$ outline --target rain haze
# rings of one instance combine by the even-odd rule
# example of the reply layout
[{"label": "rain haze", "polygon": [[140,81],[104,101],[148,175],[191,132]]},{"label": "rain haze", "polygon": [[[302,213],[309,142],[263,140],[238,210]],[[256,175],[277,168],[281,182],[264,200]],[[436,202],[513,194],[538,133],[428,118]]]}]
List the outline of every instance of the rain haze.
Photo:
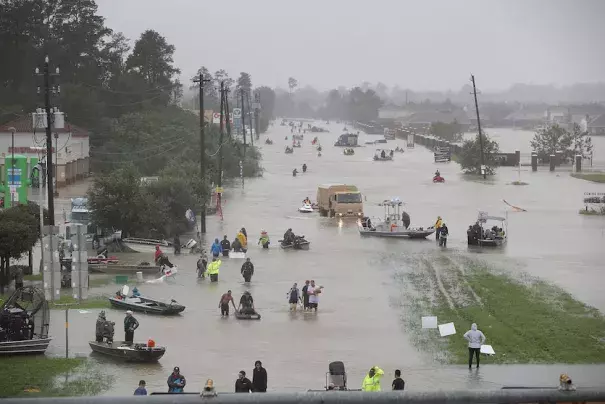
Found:
[{"label": "rain haze", "polygon": [[191,77],[202,64],[212,71],[223,67],[233,78],[243,70],[249,72],[257,84],[286,87],[289,76],[296,77],[302,86],[309,85],[324,90],[339,86],[352,87],[365,81],[420,90],[456,90],[466,83],[470,72],[481,77],[482,87],[487,90],[504,89],[515,83],[568,85],[574,83],[605,81],[604,56],[600,50],[605,33],[602,17],[605,13],[605,2],[594,0],[575,1],[547,0],[517,1],[375,1],[343,0],[302,2],[271,0],[217,2],[192,0],[123,0],[117,8],[115,0],[98,0],[99,10],[110,27],[133,41],[146,29],[158,30],[176,47],[175,62],[185,79]]}]

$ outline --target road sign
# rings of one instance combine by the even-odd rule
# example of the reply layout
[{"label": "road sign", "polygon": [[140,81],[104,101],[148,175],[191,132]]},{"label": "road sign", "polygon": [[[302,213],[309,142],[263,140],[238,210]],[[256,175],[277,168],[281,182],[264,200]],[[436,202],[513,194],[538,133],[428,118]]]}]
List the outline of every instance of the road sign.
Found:
[{"label": "road sign", "polygon": [[236,118],[241,118],[242,112],[240,108],[234,108],[233,111],[233,117]]},{"label": "road sign", "polygon": [[220,124],[220,113],[213,113],[213,120],[212,122],[216,124]]}]

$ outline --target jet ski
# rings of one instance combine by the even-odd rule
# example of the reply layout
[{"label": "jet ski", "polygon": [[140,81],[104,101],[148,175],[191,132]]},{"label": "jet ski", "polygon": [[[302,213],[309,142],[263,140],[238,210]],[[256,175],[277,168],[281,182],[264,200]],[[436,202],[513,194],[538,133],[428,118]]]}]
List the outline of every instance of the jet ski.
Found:
[{"label": "jet ski", "polygon": [[313,213],[314,211],[313,206],[310,204],[303,204],[302,206],[298,208],[298,211],[302,213]]},{"label": "jet ski", "polygon": [[433,179],[433,183],[444,183],[445,181],[445,179],[441,176],[434,176]]}]

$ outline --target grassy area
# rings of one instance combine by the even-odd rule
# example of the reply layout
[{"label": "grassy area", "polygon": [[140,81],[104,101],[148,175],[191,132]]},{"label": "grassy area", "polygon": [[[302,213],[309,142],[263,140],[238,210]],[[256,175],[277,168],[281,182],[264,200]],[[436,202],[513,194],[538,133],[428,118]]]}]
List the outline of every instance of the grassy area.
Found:
[{"label": "grassy area", "polygon": [[109,387],[110,379],[95,369],[90,367],[88,362],[83,358],[72,359],[41,357],[12,357],[3,359],[0,369],[0,397],[49,397],[83,395],[97,395]]},{"label": "grassy area", "polygon": [[579,212],[579,214],[586,215],[605,215],[605,209],[598,210],[592,209],[587,210],[585,209],[580,209]]},{"label": "grassy area", "polygon": [[[405,275],[405,279],[414,289],[406,303],[404,323],[418,345],[434,354],[435,359],[451,363],[462,364],[468,361],[467,343],[462,336],[474,321],[486,336],[488,344],[493,346],[496,355],[484,361],[491,363],[605,363],[605,319],[599,311],[585,305],[558,288],[534,279],[515,280],[480,263],[461,258],[455,259],[441,256],[435,259],[423,261],[416,272]],[[424,315],[436,315],[440,324],[454,322],[458,334],[441,338],[436,330],[421,329],[419,318]]]},{"label": "grassy area", "polygon": [[[53,302],[49,302],[49,309],[64,309],[68,308],[85,309],[103,309],[110,308],[110,304],[108,298],[100,296],[90,296],[88,299],[84,300],[79,304],[78,301],[71,296],[67,295],[62,295],[59,300]],[[10,292],[9,294],[0,295],[0,305],[10,296]]]},{"label": "grassy area", "polygon": [[585,180],[598,183],[605,183],[605,173],[572,173],[571,175],[572,177]]}]

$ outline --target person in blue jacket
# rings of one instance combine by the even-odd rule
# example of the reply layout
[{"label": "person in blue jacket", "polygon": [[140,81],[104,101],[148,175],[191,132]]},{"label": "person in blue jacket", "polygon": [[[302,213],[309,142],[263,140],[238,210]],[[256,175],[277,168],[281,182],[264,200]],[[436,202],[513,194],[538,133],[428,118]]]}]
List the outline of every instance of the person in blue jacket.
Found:
[{"label": "person in blue jacket", "polygon": [[213,258],[219,257],[223,250],[218,238],[217,237],[211,247],[212,256],[215,257]]}]

